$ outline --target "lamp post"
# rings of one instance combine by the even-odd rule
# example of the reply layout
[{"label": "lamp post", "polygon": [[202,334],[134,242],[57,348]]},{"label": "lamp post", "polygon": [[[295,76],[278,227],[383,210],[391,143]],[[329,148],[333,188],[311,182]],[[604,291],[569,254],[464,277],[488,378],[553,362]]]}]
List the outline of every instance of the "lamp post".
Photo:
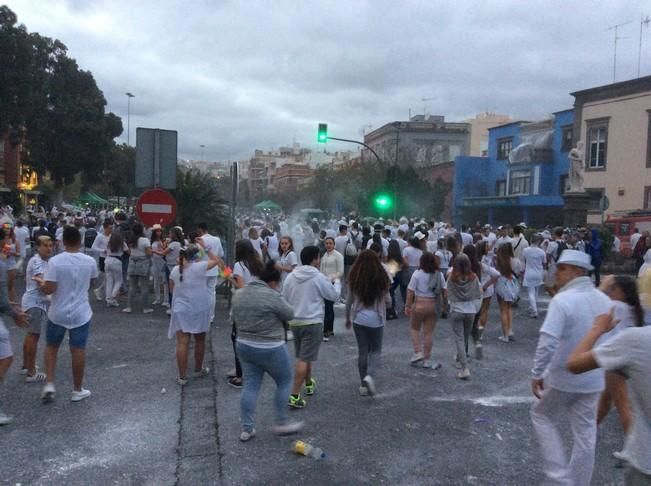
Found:
[{"label": "lamp post", "polygon": [[199,145],[200,149],[200,160],[203,161],[204,155],[204,151],[205,145],[203,144]]},{"label": "lamp post", "polygon": [[127,133],[127,145],[130,145],[130,104],[131,98],[135,97],[136,96],[129,92],[124,93],[128,98],[128,111],[127,120],[128,124]]}]

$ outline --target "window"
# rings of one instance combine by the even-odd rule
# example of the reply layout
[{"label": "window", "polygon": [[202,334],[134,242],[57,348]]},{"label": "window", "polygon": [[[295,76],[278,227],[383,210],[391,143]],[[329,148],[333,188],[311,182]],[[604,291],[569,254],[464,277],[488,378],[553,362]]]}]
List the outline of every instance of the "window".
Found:
[{"label": "window", "polygon": [[568,151],[572,149],[573,143],[573,125],[562,126],[562,134],[561,151]]},{"label": "window", "polygon": [[606,169],[608,125],[607,121],[587,121],[588,126],[587,135],[588,146],[587,147],[587,165],[588,169]]},{"label": "window", "polygon": [[500,180],[496,181],[496,196],[505,196],[506,194],[506,180]]},{"label": "window", "polygon": [[531,172],[527,170],[515,170],[510,172],[510,195],[525,195],[530,193],[531,187]]},{"label": "window", "polygon": [[568,175],[562,175],[560,176],[559,187],[559,191],[560,195],[564,195],[569,189],[569,182]]},{"label": "window", "polygon": [[644,195],[643,208],[646,209],[651,209],[651,186],[645,186],[644,191]]},{"label": "window", "polygon": [[501,139],[497,141],[498,145],[497,154],[497,159],[502,160],[507,159],[512,150],[513,138],[509,138],[507,139]]}]

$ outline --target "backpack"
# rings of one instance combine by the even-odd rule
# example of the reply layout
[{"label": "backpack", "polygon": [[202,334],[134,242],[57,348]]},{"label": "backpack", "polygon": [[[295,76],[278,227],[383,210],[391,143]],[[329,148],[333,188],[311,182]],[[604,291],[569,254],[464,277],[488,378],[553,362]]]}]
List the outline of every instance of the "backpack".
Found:
[{"label": "backpack", "polygon": [[561,240],[557,242],[557,247],[556,254],[554,258],[555,261],[558,261],[563,251],[563,250],[568,249],[567,243],[565,241]]},{"label": "backpack", "polygon": [[84,238],[84,246],[89,249],[92,248],[93,243],[98,233],[96,229],[94,228],[88,228],[85,233]]}]

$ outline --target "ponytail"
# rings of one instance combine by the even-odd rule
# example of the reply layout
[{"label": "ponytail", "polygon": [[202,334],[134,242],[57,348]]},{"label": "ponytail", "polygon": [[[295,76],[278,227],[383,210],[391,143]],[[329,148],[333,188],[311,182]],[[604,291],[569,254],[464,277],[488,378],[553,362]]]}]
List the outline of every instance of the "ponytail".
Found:
[{"label": "ponytail", "polygon": [[185,249],[182,249],[179,254],[179,266],[180,282],[183,282],[183,269],[186,258],[186,254]]}]

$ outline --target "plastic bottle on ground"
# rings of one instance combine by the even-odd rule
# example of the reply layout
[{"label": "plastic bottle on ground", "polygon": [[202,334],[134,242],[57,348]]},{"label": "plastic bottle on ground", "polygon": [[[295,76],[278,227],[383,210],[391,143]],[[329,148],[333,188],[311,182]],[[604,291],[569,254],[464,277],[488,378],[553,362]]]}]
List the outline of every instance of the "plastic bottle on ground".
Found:
[{"label": "plastic bottle on ground", "polygon": [[321,460],[326,457],[325,453],[321,449],[303,441],[298,440],[293,443],[292,450],[297,454],[298,454],[313,458],[317,460]]}]

